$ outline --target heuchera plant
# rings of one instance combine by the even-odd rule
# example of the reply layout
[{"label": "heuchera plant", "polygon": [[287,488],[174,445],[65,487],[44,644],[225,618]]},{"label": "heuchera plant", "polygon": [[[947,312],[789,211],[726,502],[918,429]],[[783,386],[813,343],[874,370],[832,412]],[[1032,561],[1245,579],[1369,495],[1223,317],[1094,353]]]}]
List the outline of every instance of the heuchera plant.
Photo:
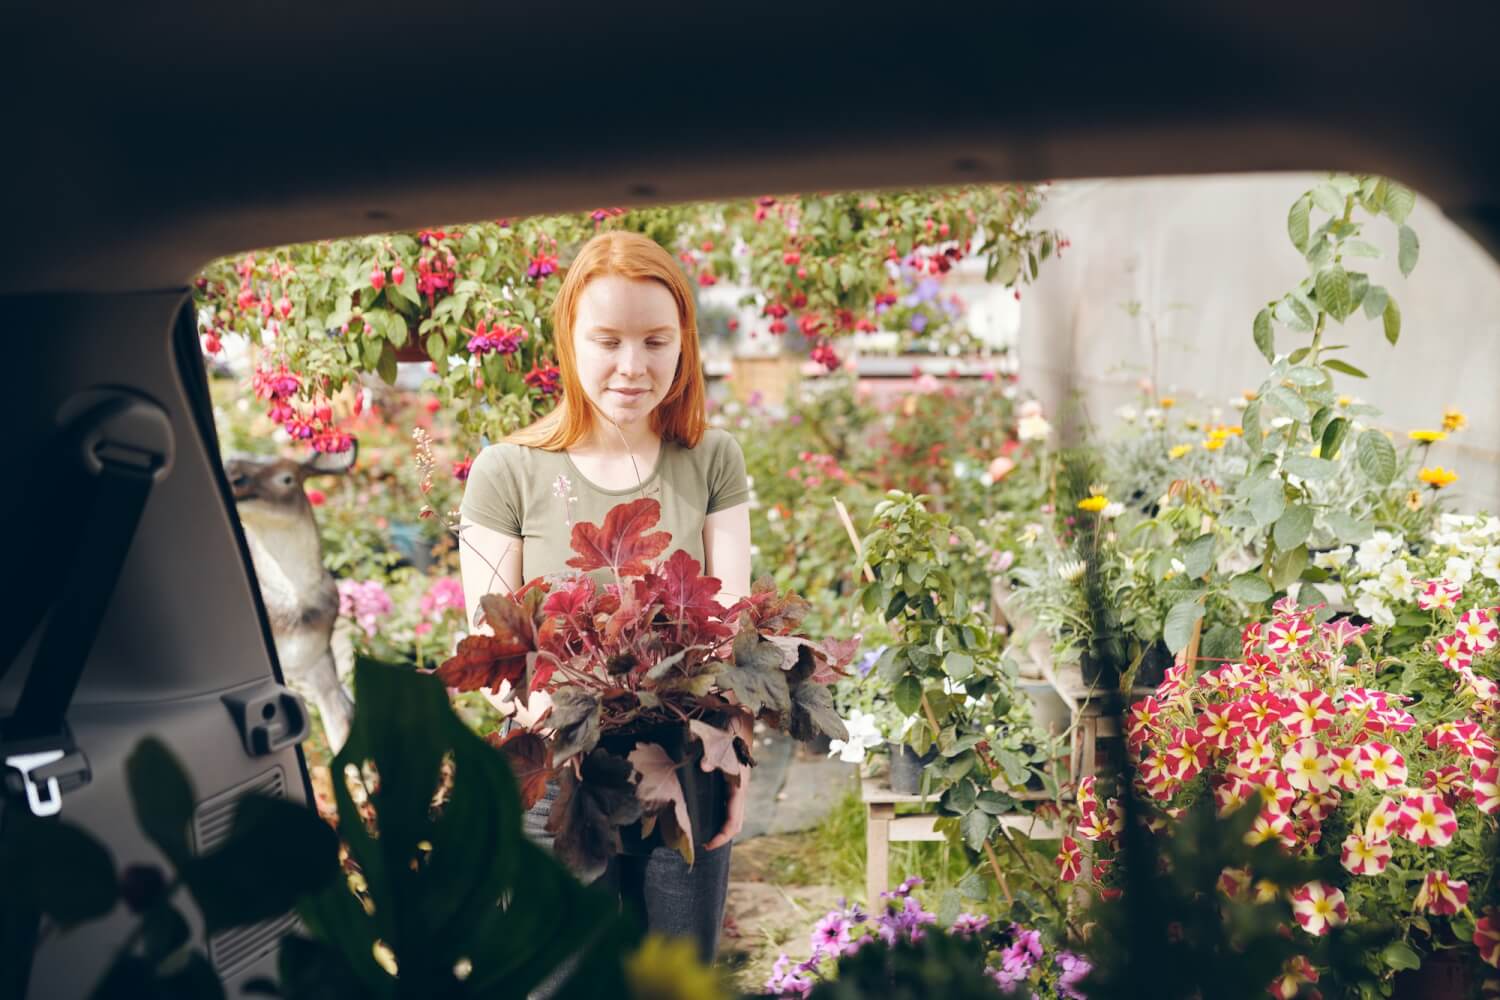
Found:
[{"label": "heuchera plant", "polygon": [[[481,599],[484,619],[493,634],[468,636],[436,672],[451,689],[501,692],[503,683],[521,704],[538,691],[549,694],[552,706],[533,725],[496,742],[513,764],[527,809],[543,796],[549,778],[560,784],[549,822],[557,855],[582,876],[598,872],[621,847],[620,828],[640,820],[644,835],[659,827],[663,840],[692,862],[694,838],[679,770],[696,762],[704,773],[719,771],[733,783],[754,763],[749,750],[750,723],[757,718],[804,741],[820,734],[848,738],[826,685],[841,675],[857,644],[833,640],[820,643],[795,633],[808,604],[762,580],[750,595],[726,607],[717,602],[720,580],[702,575],[701,564],[680,549],[661,559],[672,536],[654,529],[660,518],[660,502],[644,498],[612,507],[601,524],[576,523],[572,531],[574,577],[533,580],[513,594],[489,594]],[[690,737],[677,757],[659,742],[641,740],[623,757],[600,745],[601,736],[646,734],[663,724],[686,726]]]},{"label": "heuchera plant", "polygon": [[[1251,843],[1278,843],[1294,856],[1338,859],[1337,876],[1300,885],[1270,886],[1249,869],[1225,869],[1219,886],[1230,898],[1287,896],[1300,929],[1315,938],[1346,922],[1396,922],[1402,936],[1367,959],[1373,972],[1417,967],[1421,952],[1473,944],[1490,965],[1498,960],[1491,941],[1497,890],[1491,871],[1500,801],[1494,728],[1500,703],[1495,677],[1500,660],[1500,609],[1465,605],[1460,586],[1448,580],[1424,581],[1419,607],[1434,616],[1433,649],[1411,653],[1406,663],[1371,655],[1366,626],[1344,619],[1318,624],[1316,609],[1278,601],[1272,617],[1244,629],[1241,658],[1192,678],[1180,662],[1153,695],[1133,704],[1126,721],[1127,744],[1139,760],[1137,782],[1162,811],[1148,818],[1153,830],[1166,833],[1194,800],[1211,795],[1221,817],[1258,800],[1260,811],[1245,838]],[[1101,804],[1091,779],[1084,780],[1077,797],[1083,817],[1075,836],[1098,844],[1104,855],[1092,865],[1096,887],[1113,896],[1118,874],[1107,871],[1123,828],[1122,811],[1114,798]],[[1082,852],[1074,837],[1066,837],[1058,861],[1063,880],[1078,879],[1084,870]]]}]

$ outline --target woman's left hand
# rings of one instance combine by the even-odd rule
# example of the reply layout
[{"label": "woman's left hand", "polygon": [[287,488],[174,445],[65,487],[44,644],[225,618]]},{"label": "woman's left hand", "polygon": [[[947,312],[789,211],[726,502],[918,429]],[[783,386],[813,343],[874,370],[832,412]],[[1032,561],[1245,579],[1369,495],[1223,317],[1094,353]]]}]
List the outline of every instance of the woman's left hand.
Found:
[{"label": "woman's left hand", "polygon": [[704,845],[704,851],[712,851],[729,843],[741,830],[744,823],[748,794],[748,789],[752,767],[741,767],[738,783],[731,783],[731,793],[728,805],[728,813],[725,825],[714,838]]}]

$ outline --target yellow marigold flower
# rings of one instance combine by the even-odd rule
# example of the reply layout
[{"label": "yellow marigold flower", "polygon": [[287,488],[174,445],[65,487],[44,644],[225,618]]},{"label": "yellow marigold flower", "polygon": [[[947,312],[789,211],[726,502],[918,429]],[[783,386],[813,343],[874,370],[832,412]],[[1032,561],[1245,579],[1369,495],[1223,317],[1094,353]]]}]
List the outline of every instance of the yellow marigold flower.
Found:
[{"label": "yellow marigold flower", "polygon": [[1441,489],[1450,485],[1459,479],[1456,472],[1439,467],[1422,467],[1417,475],[1420,481],[1436,489]]},{"label": "yellow marigold flower", "polygon": [[1352,396],[1346,394],[1338,396],[1337,401],[1337,405],[1341,407],[1347,407],[1351,405],[1353,401]]},{"label": "yellow marigold flower", "polygon": [[1411,440],[1426,443],[1432,443],[1441,441],[1447,438],[1447,432],[1440,430],[1433,430],[1420,429],[1410,431],[1408,436]]},{"label": "yellow marigold flower", "polygon": [[1421,491],[1413,489],[1407,492],[1406,497],[1406,505],[1409,510],[1416,511],[1422,507],[1423,501]]},{"label": "yellow marigold flower", "polygon": [[1180,458],[1189,453],[1193,448],[1192,443],[1185,443],[1172,447],[1169,451],[1169,457],[1173,459]]},{"label": "yellow marigold flower", "polygon": [[1444,432],[1455,432],[1463,429],[1467,424],[1467,417],[1460,411],[1451,407],[1445,409],[1442,424]]},{"label": "yellow marigold flower", "polygon": [[1100,512],[1108,506],[1109,501],[1107,496],[1096,494],[1078,502],[1077,507],[1082,510],[1094,513]]},{"label": "yellow marigold flower", "polygon": [[1208,437],[1213,440],[1221,440],[1225,439],[1229,432],[1225,426],[1221,425],[1211,428],[1208,432]]},{"label": "yellow marigold flower", "polygon": [[1202,447],[1207,451],[1215,451],[1224,447],[1226,440],[1222,437],[1215,437],[1211,436],[1202,443]]},{"label": "yellow marigold flower", "polygon": [[625,960],[625,976],[632,996],[649,997],[658,1000],[718,1000],[729,996],[716,972],[699,961],[694,944],[686,939],[671,939],[653,934],[646,938],[637,952]]},{"label": "yellow marigold flower", "polygon": [[1166,396],[1159,399],[1159,407],[1162,409],[1169,409],[1175,406],[1175,397]]}]

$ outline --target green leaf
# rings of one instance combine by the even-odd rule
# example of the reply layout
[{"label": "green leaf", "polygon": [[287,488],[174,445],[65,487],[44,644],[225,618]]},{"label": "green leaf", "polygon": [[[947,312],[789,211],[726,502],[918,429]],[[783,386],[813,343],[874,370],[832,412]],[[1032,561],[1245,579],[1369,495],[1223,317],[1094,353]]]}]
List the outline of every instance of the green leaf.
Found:
[{"label": "green leaf", "polygon": [[1399,225],[1404,223],[1415,204],[1415,195],[1410,189],[1393,181],[1387,181],[1387,188],[1383,209],[1386,215],[1394,222]]},{"label": "green leaf", "polygon": [[1386,307],[1389,295],[1386,289],[1382,286],[1375,285],[1370,287],[1365,296],[1362,305],[1366,318],[1374,319],[1382,314]]},{"label": "green leaf", "polygon": [[1421,967],[1421,958],[1419,953],[1403,940],[1396,940],[1389,943],[1380,953],[1382,960],[1391,968],[1397,970],[1413,970]]},{"label": "green leaf", "polygon": [[1310,534],[1313,526],[1314,514],[1312,508],[1301,504],[1294,504],[1288,508],[1275,524],[1273,535],[1277,548],[1284,551],[1289,551],[1304,543]]},{"label": "green leaf", "polygon": [[922,693],[922,688],[920,682],[909,674],[902,677],[894,687],[893,696],[899,710],[905,715],[913,715],[919,710]]},{"label": "green leaf", "polygon": [[126,760],[126,776],[138,825],[180,872],[190,859],[188,832],[194,807],[194,793],[188,778],[175,757],[162,742],[151,736],[140,742]]},{"label": "green leaf", "polygon": [[1287,380],[1299,386],[1310,387],[1324,384],[1328,379],[1327,375],[1319,369],[1311,366],[1299,366],[1289,369],[1286,373]]},{"label": "green leaf", "polygon": [[1263,307],[1257,314],[1253,323],[1253,337],[1256,347],[1269,363],[1275,360],[1274,336],[1271,310]]},{"label": "green leaf", "polygon": [[1348,363],[1338,359],[1330,359],[1322,362],[1325,367],[1335,371],[1358,378],[1366,378],[1369,376],[1364,371]]},{"label": "green leaf", "polygon": [[987,789],[979,794],[975,803],[975,808],[991,815],[1001,815],[1014,811],[1016,807],[1016,801],[1008,795],[994,789]]},{"label": "green leaf", "polygon": [[388,340],[381,340],[380,354],[376,367],[377,374],[387,385],[394,385],[398,374],[398,365],[394,345]]},{"label": "green leaf", "polygon": [[1300,395],[1285,386],[1276,385],[1269,388],[1265,394],[1267,399],[1295,420],[1302,422],[1308,421],[1311,416],[1310,409]]},{"label": "green leaf", "polygon": [[1278,590],[1283,590],[1298,579],[1308,563],[1308,552],[1306,546],[1302,545],[1291,550],[1278,553],[1272,564],[1271,571],[1271,584]]},{"label": "green leaf", "polygon": [[1416,265],[1419,253],[1419,242],[1416,232],[1406,225],[1402,225],[1398,232],[1398,266],[1403,276],[1409,276]]},{"label": "green leaf", "polygon": [[1330,184],[1325,183],[1317,186],[1310,192],[1314,204],[1323,211],[1335,215],[1340,215],[1344,210],[1344,201],[1335,188]]},{"label": "green leaf", "polygon": [[996,820],[990,815],[978,809],[973,809],[960,819],[960,826],[965,842],[970,849],[976,851],[982,850],[991,833],[996,828]]},{"label": "green leaf", "polygon": [[958,890],[967,900],[982,901],[987,899],[989,895],[986,880],[976,872],[969,872],[958,883]]},{"label": "green leaf", "polygon": [[1344,242],[1341,247],[1343,254],[1347,256],[1374,258],[1379,258],[1383,255],[1378,247],[1366,241],[1357,239],[1351,239]]},{"label": "green leaf", "polygon": [[1319,270],[1316,279],[1317,300],[1320,307],[1340,322],[1354,310],[1348,274],[1340,265],[1332,264]]},{"label": "green leaf", "polygon": [[1201,535],[1186,545],[1183,551],[1184,575],[1194,579],[1200,578],[1208,573],[1213,563],[1215,537],[1212,533]]},{"label": "green leaf", "polygon": [[1272,596],[1273,590],[1263,577],[1256,573],[1248,572],[1237,575],[1229,581],[1228,588],[1231,595],[1241,601],[1248,603],[1257,603],[1266,601]]},{"label": "green leaf", "polygon": [[1372,537],[1374,529],[1372,524],[1360,521],[1346,513],[1335,511],[1326,514],[1324,520],[1341,544],[1357,544]]},{"label": "green leaf", "polygon": [[966,654],[954,651],[947,654],[944,660],[944,671],[951,680],[960,682],[974,674],[975,666],[973,657]]},{"label": "green leaf", "polygon": [[1263,436],[1260,423],[1261,401],[1257,399],[1249,402],[1242,413],[1241,425],[1244,439],[1253,453],[1259,453],[1263,443]]},{"label": "green leaf", "polygon": [[1360,468],[1376,485],[1387,486],[1394,480],[1397,472],[1397,457],[1393,446],[1384,433],[1374,429],[1367,429],[1358,437],[1356,456]]},{"label": "green leaf", "polygon": [[1399,338],[1401,330],[1401,316],[1399,308],[1395,299],[1391,298],[1386,303],[1382,316],[1385,337],[1391,345],[1395,345]]},{"label": "green leaf", "polygon": [[1314,480],[1330,478],[1336,473],[1337,468],[1332,462],[1322,458],[1294,454],[1286,457],[1283,464],[1284,470],[1305,480]]},{"label": "green leaf", "polygon": [[1204,607],[1198,600],[1187,600],[1175,604],[1169,611],[1165,619],[1163,638],[1170,651],[1175,654],[1185,649],[1190,640],[1193,627],[1204,616]]},{"label": "green leaf", "polygon": [[1306,254],[1309,245],[1310,233],[1310,220],[1311,198],[1309,194],[1305,194],[1294,202],[1289,212],[1287,223],[1289,237],[1294,245],[1301,253]]},{"label": "green leaf", "polygon": [[1350,426],[1349,421],[1342,417],[1337,417],[1330,421],[1323,430],[1320,442],[1320,454],[1329,461],[1337,459]]},{"label": "green leaf", "polygon": [[1284,482],[1278,477],[1273,476],[1252,486],[1248,495],[1250,509],[1256,520],[1258,526],[1265,527],[1275,522],[1282,515],[1286,505]]}]

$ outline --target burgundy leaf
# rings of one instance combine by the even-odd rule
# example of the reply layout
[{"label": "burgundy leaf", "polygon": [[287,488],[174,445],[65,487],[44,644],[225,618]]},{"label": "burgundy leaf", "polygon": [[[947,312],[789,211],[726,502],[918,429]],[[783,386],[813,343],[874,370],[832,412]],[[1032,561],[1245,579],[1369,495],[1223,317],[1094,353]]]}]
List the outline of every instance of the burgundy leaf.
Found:
[{"label": "burgundy leaf", "polygon": [[714,597],[721,590],[721,581],[716,578],[701,576],[701,565],[683,550],[678,548],[649,578],[653,583],[660,580],[660,599],[669,616],[677,621],[695,623],[710,616],[722,616],[725,610]]},{"label": "burgundy leaf", "polygon": [[498,732],[490,734],[489,741],[503,753],[516,778],[521,796],[522,809],[529,809],[544,797],[548,778],[554,773],[550,751],[542,738],[527,731],[515,731],[508,737],[500,740]]},{"label": "burgundy leaf", "polygon": [[463,691],[471,691],[486,688],[498,695],[502,683],[509,681],[513,689],[519,686],[526,672],[527,658],[532,651],[529,643],[515,636],[502,637],[483,635],[473,635],[462,639],[453,655],[434,671],[447,687]]},{"label": "burgundy leaf", "polygon": [[670,533],[663,531],[649,532],[660,520],[660,503],[654,499],[643,498],[610,508],[602,524],[576,523],[572,531],[572,548],[578,554],[567,562],[568,566],[585,572],[605,568],[612,569],[618,577],[637,577],[649,572],[649,561],[660,555],[671,541]]},{"label": "burgundy leaf", "polygon": [[555,836],[553,851],[582,881],[590,882],[602,874],[611,858],[622,850],[619,827],[636,821],[641,816],[641,805],[631,781],[632,768],[629,762],[602,749],[595,749],[582,761],[580,777],[575,777],[571,768],[561,768],[558,795],[549,814],[545,830]]}]

